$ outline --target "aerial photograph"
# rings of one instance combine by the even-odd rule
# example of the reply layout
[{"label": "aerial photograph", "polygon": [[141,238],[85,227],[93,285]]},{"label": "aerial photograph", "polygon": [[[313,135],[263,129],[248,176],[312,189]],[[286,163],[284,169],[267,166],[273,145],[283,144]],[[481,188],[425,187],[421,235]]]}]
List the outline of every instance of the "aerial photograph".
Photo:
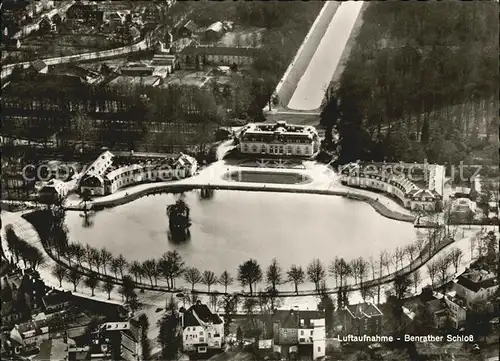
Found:
[{"label": "aerial photograph", "polygon": [[309,361],[500,361],[500,140],[500,9],[499,0],[269,1],[193,0],[1,0],[1,78],[0,359],[24,361],[184,361],[191,360],[236,361],[284,360]]}]

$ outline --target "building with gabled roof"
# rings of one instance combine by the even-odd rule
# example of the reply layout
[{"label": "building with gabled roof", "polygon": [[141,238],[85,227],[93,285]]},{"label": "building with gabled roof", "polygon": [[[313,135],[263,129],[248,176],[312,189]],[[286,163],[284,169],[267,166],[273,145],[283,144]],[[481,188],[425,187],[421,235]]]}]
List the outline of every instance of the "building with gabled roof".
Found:
[{"label": "building with gabled roof", "polygon": [[485,270],[478,270],[468,269],[455,279],[454,288],[456,294],[465,300],[468,306],[470,306],[474,303],[481,300],[485,300],[495,292],[499,286],[499,281],[494,273],[489,272]]},{"label": "building with gabled roof", "polygon": [[183,351],[189,354],[205,354],[208,352],[222,350],[224,343],[224,320],[216,313],[212,312],[208,306],[198,301],[187,310],[181,309],[181,319],[182,335]]},{"label": "building with gabled roof", "polygon": [[272,319],[273,335],[273,345],[279,346],[280,352],[285,357],[290,354],[297,353],[301,355],[308,355],[314,360],[325,355],[326,347],[326,334],[325,311],[305,310],[294,309],[286,310],[276,310],[273,311]]},{"label": "building with gabled roof", "polygon": [[368,302],[345,306],[339,313],[342,324],[342,331],[344,334],[363,335],[363,334],[370,335],[375,335],[380,334],[381,330],[383,313],[381,311],[375,304]]},{"label": "building with gabled roof", "polygon": [[21,345],[21,351],[29,351],[35,349],[40,346],[43,341],[49,339],[49,326],[47,320],[30,321],[13,326],[15,327],[10,331],[10,338],[15,341]]}]

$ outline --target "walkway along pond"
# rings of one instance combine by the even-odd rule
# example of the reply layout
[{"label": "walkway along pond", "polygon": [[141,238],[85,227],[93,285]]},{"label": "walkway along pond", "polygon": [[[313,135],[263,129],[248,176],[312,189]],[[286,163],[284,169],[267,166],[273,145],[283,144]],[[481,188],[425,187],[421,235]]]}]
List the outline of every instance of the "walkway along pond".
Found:
[{"label": "walkway along pond", "polygon": [[[365,281],[363,286],[368,287],[372,287],[389,283],[393,281],[398,276],[403,276],[408,275],[422,267],[437,254],[442,250],[454,242],[454,240],[444,237],[431,252],[427,245],[418,258],[405,267],[389,274],[375,279]],[[38,248],[45,256],[50,258],[53,262],[58,263],[70,269],[76,269],[84,275],[88,275],[91,273],[97,274],[98,279],[102,281],[110,281],[117,285],[122,285],[121,279],[98,272],[92,271],[82,263],[82,266],[69,265],[68,259],[64,257],[56,258],[42,243],[39,238],[31,244]],[[136,282],[136,287],[140,289],[156,291],[168,293],[188,293],[210,295],[223,295],[226,293],[215,291],[209,292],[197,289],[190,290],[183,287],[174,289],[171,289],[161,284],[152,286],[146,283]],[[276,297],[316,296],[323,293],[334,294],[338,292],[338,286],[320,291],[316,290],[301,290],[297,292],[291,291],[279,291]],[[230,294],[237,295],[241,297],[253,297],[259,295],[268,295],[267,291],[250,294],[249,292],[231,292]],[[362,285],[359,282],[354,284],[349,284],[345,286],[347,291],[355,291],[360,289]],[[23,239],[23,234],[24,228],[15,229],[20,232],[19,236]]]}]

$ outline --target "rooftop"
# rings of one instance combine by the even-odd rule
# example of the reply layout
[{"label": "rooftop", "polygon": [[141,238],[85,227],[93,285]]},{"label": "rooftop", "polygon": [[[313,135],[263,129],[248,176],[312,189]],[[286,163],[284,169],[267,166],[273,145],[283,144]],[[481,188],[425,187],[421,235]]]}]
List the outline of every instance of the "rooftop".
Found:
[{"label": "rooftop", "polygon": [[460,285],[477,293],[480,289],[485,289],[493,287],[499,284],[497,279],[495,275],[484,270],[468,270],[458,277],[456,282]]},{"label": "rooftop", "polygon": [[383,315],[379,308],[375,305],[371,303],[367,302],[368,303],[361,303],[353,305],[349,305],[345,307],[345,309],[352,317],[357,318],[370,318],[376,316],[381,316]]},{"label": "rooftop", "polygon": [[279,323],[281,328],[314,328],[313,320],[321,319],[325,319],[325,313],[320,311],[310,310],[297,310],[291,309],[289,310],[274,310],[272,318],[274,323]]}]

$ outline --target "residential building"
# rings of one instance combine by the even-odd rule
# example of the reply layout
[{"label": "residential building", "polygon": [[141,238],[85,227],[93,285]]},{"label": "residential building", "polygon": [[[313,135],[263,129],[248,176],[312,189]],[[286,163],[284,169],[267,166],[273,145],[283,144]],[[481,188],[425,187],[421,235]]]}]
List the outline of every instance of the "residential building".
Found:
[{"label": "residential building", "polygon": [[62,291],[50,290],[42,299],[42,301],[46,312],[48,313],[61,311],[66,309],[69,307],[72,294],[71,291]]},{"label": "residential building", "polygon": [[391,163],[364,163],[358,162],[348,164],[341,167],[341,183],[353,187],[372,189],[391,194],[400,200],[405,208],[418,211],[436,211],[442,208],[445,167],[433,164]]},{"label": "residential building", "polygon": [[289,310],[274,310],[272,318],[273,326],[273,345],[280,345],[280,353],[285,357],[292,354],[311,357],[315,360],[325,355],[326,347],[326,338],[325,313],[320,311],[291,309]]},{"label": "residential building", "polygon": [[483,270],[478,270],[468,269],[455,280],[454,285],[454,290],[456,291],[456,295],[466,300],[467,306],[470,306],[478,301],[485,300],[494,293],[499,286],[499,281],[494,273]]},{"label": "residential building", "polygon": [[108,83],[111,86],[117,87],[124,86],[128,87],[133,86],[156,87],[160,86],[162,83],[162,78],[158,76],[132,76],[126,75],[124,76],[119,76],[114,79]]},{"label": "residential building", "polygon": [[29,69],[30,69],[36,72],[36,73],[47,74],[48,72],[48,67],[46,63],[42,60],[37,60],[32,62]]},{"label": "residential building", "polygon": [[142,66],[136,65],[138,66],[130,66],[122,67],[120,70],[122,75],[133,76],[150,76],[153,74],[154,68],[152,67],[146,66]]},{"label": "residential building", "polygon": [[368,302],[345,306],[339,313],[342,325],[342,331],[344,334],[363,335],[377,335],[381,334],[381,331],[383,314],[375,304]]},{"label": "residential building", "polygon": [[20,348],[17,353],[20,351],[25,352],[38,348],[44,340],[49,340],[49,328],[48,324],[46,320],[40,320],[36,321],[31,321],[14,326],[10,333],[10,338],[20,344]]},{"label": "residential building", "polygon": [[448,321],[453,328],[458,329],[465,323],[467,310],[465,301],[456,296],[455,292],[451,292],[445,295],[436,293],[425,302],[425,305],[434,316],[435,327],[440,328],[444,327]]},{"label": "residential building", "polygon": [[224,344],[224,321],[218,314],[211,311],[207,305],[201,303],[201,301],[198,301],[187,310],[181,309],[181,320],[183,349],[185,353],[192,354],[205,354],[211,351],[222,351]]},{"label": "residential building", "polygon": [[177,32],[178,36],[183,37],[191,37],[199,28],[197,24],[194,21],[190,20],[183,25],[178,28]]},{"label": "residential building", "polygon": [[209,26],[205,31],[205,38],[209,41],[215,41],[221,38],[225,31],[224,25],[221,21],[217,21]]},{"label": "residential building", "polygon": [[51,180],[43,184],[38,193],[39,200],[43,203],[52,203],[58,200],[65,198],[68,193],[68,187],[66,183],[60,180],[56,179],[51,179]]},{"label": "residential building", "polygon": [[142,19],[144,22],[148,22],[155,23],[162,22],[164,18],[164,11],[161,5],[152,2],[145,6],[145,7],[142,13]]},{"label": "residential building", "polygon": [[476,212],[477,204],[468,198],[459,198],[452,201],[449,213],[449,217],[451,222],[463,222],[463,223],[472,221]]},{"label": "residential building", "polygon": [[318,132],[314,127],[288,124],[284,121],[279,121],[273,124],[262,124],[252,123],[247,125],[240,133],[240,151],[245,154],[272,155],[280,155],[306,157],[312,157],[319,151],[320,143]]},{"label": "residential building", "polygon": [[137,321],[133,320],[125,322],[109,322],[99,325],[93,344],[91,347],[91,353],[97,355],[102,355],[99,357],[110,357],[114,360],[137,361],[141,359],[142,355],[142,349],[140,341],[140,335],[141,329]]},{"label": "residential building", "polygon": [[67,20],[83,20],[86,22],[99,23],[103,22],[104,18],[104,11],[100,10],[98,4],[93,4],[80,2],[76,2],[67,10],[66,15]]},{"label": "residential building", "polygon": [[192,67],[196,67],[197,65],[230,65],[234,64],[238,65],[251,65],[257,53],[258,49],[249,47],[234,47],[212,46],[203,46],[200,45],[196,46],[186,46],[178,55],[180,65],[187,68]]}]

